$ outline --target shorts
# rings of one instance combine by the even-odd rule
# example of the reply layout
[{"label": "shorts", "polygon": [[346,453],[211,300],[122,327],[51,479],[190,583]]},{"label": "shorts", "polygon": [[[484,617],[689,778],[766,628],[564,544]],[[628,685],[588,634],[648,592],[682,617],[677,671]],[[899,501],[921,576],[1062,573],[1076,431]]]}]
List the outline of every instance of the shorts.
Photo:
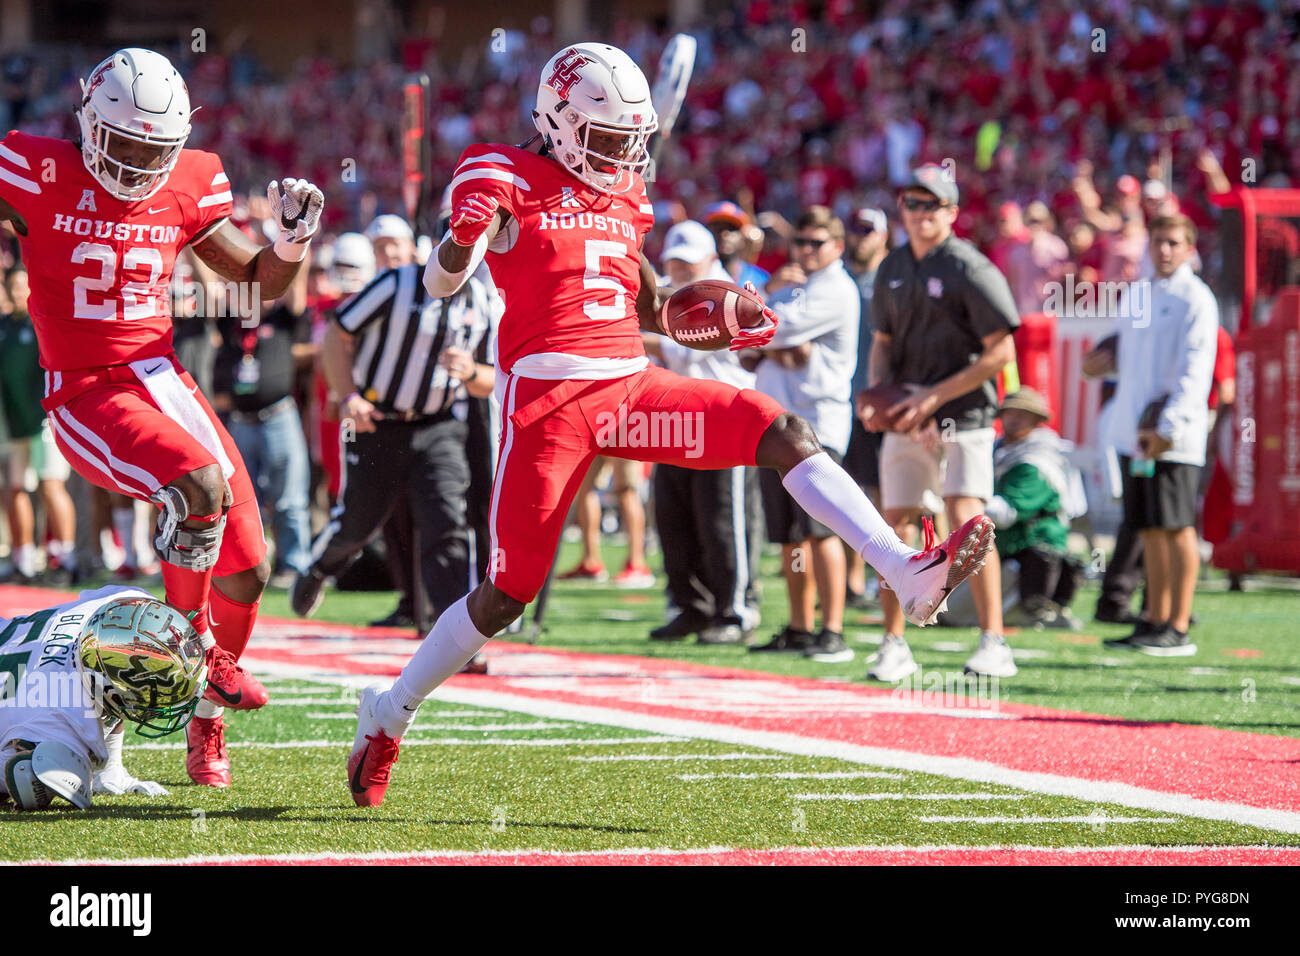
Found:
[{"label": "shorts", "polygon": [[6,476],[9,487],[34,491],[40,482],[51,481],[67,482],[71,472],[69,464],[59,450],[51,428],[44,426],[36,436],[13,441],[8,447],[6,459]]},{"label": "shorts", "polygon": [[113,367],[66,372],[47,372],[45,407],[59,450],[78,474],[99,487],[145,501],[160,488],[190,472],[209,465],[218,464],[231,489],[233,498],[213,575],[220,578],[259,565],[267,550],[255,491],[236,446],[191,377],[171,355]]},{"label": "shorts", "polygon": [[[793,498],[784,486],[780,475],[776,470],[764,468],[759,473],[760,489],[767,537],[770,542],[777,544],[793,544],[810,539],[821,540],[834,536],[835,532],[809,515]],[[842,463],[841,455],[830,449],[823,449],[838,464]]]},{"label": "shorts", "polygon": [[742,389],[714,380],[686,378],[654,366],[628,376],[609,380],[537,380],[511,374],[498,379],[503,408],[500,448],[490,507],[489,578],[498,589],[521,603],[531,602],[546,580],[571,503],[593,461],[598,455],[705,470],[755,464],[756,447],[765,431],[785,410],[772,399],[751,389]]},{"label": "shorts", "polygon": [[1158,529],[1175,530],[1195,526],[1197,522],[1197,496],[1202,467],[1185,463],[1161,461],[1155,462],[1155,475],[1149,478],[1135,477],[1130,474],[1130,456],[1119,456],[1123,483],[1123,510],[1124,522],[1136,530]]},{"label": "shorts", "polygon": [[880,484],[880,453],[884,433],[867,431],[855,415],[853,421],[850,439],[843,461],[843,467],[863,490],[878,489]]},{"label": "shorts", "polygon": [[883,510],[922,510],[927,490],[945,499],[951,497],[972,497],[987,502],[994,494],[993,446],[996,437],[993,427],[956,431],[954,440],[941,442],[932,450],[905,434],[885,433],[880,454],[880,472],[881,504]]}]

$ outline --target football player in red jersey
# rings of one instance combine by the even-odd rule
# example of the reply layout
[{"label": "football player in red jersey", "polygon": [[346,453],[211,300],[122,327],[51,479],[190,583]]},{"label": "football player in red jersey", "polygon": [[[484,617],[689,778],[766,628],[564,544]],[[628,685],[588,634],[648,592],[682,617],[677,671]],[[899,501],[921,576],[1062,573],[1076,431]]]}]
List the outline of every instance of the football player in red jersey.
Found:
[{"label": "football player in red jersey", "polygon": [[239,452],[172,350],[169,285],[177,255],[186,244],[222,277],[248,286],[241,301],[273,300],[286,289],[301,266],[324,205],[320,190],[304,180],[286,179],[267,188],[281,234],[272,247],[254,243],[229,221],[233,194],[217,155],[184,147],[191,129],[188,90],[169,60],[154,51],[133,48],[118,51],[98,65],[83,86],[80,143],[11,131],[0,143],[0,218],[13,224],[32,283],[30,307],[46,381],[45,409],[60,449],[75,469],[92,483],[160,506],[154,544],[162,563],[167,602],[188,615],[207,648],[208,690],[188,731],[187,771],[194,782],[221,787],[230,785],[221,708],[259,708],[268,698],[263,686],[236,663],[248,641],[269,570],[256,497]]},{"label": "football player in red jersey", "polygon": [[[564,48],[543,69],[534,118],[540,135],[521,148],[492,143],[466,149],[453,176],[451,229],[426,268],[424,283],[433,296],[453,295],[485,257],[507,308],[498,328],[498,389],[504,418],[490,512],[492,541],[489,579],[444,613],[389,691],[364,690],[348,773],[353,800],[363,806],[382,801],[401,739],[422,700],[525,609],[544,583],[573,496],[596,454],[705,469],[757,464],[778,469],[789,492],[813,517],[835,530],[890,582],[913,621],[930,622],[952,589],[982,564],[993,541],[992,523],[985,516],[974,518],[939,547],[917,553],[899,540],[855,482],[820,446],[810,425],[763,394],[713,380],[684,378],[647,363],[640,330],[663,332],[655,274],[640,248],[654,221],[641,173],[648,163],[647,141],[658,125],[645,76],[625,52],[604,43],[584,43]],[[777,315],[768,309],[762,327],[741,330],[730,347],[799,346],[804,339],[777,334]],[[661,427],[687,416],[702,429],[702,441],[685,441],[685,430]]]}]

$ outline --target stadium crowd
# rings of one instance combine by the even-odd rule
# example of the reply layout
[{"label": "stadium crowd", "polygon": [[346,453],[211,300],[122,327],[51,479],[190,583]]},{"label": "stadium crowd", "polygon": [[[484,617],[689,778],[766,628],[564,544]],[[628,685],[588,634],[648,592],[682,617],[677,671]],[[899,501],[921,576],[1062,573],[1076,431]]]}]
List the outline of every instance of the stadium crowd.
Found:
[{"label": "stadium crowd", "polygon": [[[1006,276],[1020,316],[1044,310],[1045,284],[1069,275],[1088,281],[1132,280],[1149,272],[1147,223],[1181,213],[1199,228],[1200,273],[1215,291],[1224,266],[1211,196],[1233,184],[1291,185],[1300,173],[1300,3],[1130,2],[884,2],[869,18],[848,1],[832,0],[815,20],[804,3],[749,0],[692,30],[700,44],[695,74],[680,124],[659,160],[650,189],[658,225],[645,251],[658,264],[668,227],[694,219],[711,227],[723,266],[776,292],[789,278],[794,223],[812,206],[825,206],[850,227],[869,221],[890,248],[907,241],[895,208],[916,167],[931,162],[952,173],[962,195],[953,231],[973,242]],[[332,309],[376,269],[421,260],[429,248],[392,217],[402,212],[399,134],[402,78],[410,68],[428,71],[432,81],[432,180],[440,191],[464,147],[479,141],[521,141],[528,138],[535,77],[556,46],[548,20],[539,18],[498,45],[451,55],[433,38],[407,38],[389,60],[352,68],[320,58],[300,60],[281,76],[239,51],[197,54],[164,49],[186,73],[196,112],[191,145],[218,152],[233,183],[249,190],[288,169],[321,184],[327,194],[326,227],[303,285],[275,306],[268,336],[283,336],[284,388],[263,407],[291,408],[310,449],[311,475],[295,448],[283,466],[293,479],[259,483],[279,548],[277,584],[304,570],[306,525],[318,528],[339,488],[330,421],[335,414],[314,364]],[[152,555],[135,541],[152,522],[128,503],[75,487],[77,548],[63,519],[66,471],[26,456],[17,467],[11,448],[4,475],[14,577],[37,574],[23,489],[39,489],[48,542],[46,565],[56,584],[82,579],[103,557],[125,577],[151,571]],[[72,137],[76,82],[100,56],[89,52],[10,57],[5,64],[0,127]],[[221,357],[255,345],[186,305],[203,278],[194,270],[179,279],[173,298],[181,356],[209,395],[239,391]],[[0,233],[0,262],[8,292],[0,298],[7,333],[23,321],[21,268],[12,237]],[[669,34],[642,21],[618,21],[609,39],[649,67]],[[235,194],[237,224],[265,241],[268,208],[256,193]],[[373,249],[357,255],[355,234],[363,230]],[[850,242],[849,272],[863,273]],[[862,593],[850,570],[849,600]]]}]

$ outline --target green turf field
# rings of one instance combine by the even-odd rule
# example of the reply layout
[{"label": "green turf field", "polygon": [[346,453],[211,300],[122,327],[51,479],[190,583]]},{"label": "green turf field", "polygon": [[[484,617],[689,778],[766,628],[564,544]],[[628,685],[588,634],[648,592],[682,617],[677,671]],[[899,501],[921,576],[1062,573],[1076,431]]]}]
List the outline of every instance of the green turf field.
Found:
[{"label": "green turf field", "polygon": [[[614,727],[558,722],[437,702],[426,704],[404,746],[386,802],[379,808],[355,808],[347,797],[344,764],[353,729],[354,698],[336,686],[295,680],[269,682],[274,704],[257,713],[235,715],[229,739],[236,786],[227,792],[188,785],[179,743],[166,740],[145,749],[128,737],[127,763],[134,773],[171,787],[171,797],[97,796],[92,811],[54,811],[24,817],[0,813],[0,858],[13,860],[166,857],[225,854],[511,849],[598,850],[638,847],[928,845],[1300,844],[1300,836],[974,783],[926,774],[882,770],[834,759],[797,756],[709,741],[675,740]],[[1077,817],[1070,822],[944,822],[933,817]],[[846,799],[885,793],[888,799]]]}]

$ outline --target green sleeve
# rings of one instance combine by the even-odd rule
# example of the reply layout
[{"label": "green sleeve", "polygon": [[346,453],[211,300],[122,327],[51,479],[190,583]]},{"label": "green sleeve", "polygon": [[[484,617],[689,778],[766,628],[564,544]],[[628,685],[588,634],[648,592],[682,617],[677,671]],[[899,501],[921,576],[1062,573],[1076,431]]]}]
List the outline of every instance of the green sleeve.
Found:
[{"label": "green sleeve", "polygon": [[997,480],[994,492],[1003,498],[1023,516],[1045,511],[1055,513],[1060,507],[1059,496],[1032,464],[1023,463],[1013,467]]}]

